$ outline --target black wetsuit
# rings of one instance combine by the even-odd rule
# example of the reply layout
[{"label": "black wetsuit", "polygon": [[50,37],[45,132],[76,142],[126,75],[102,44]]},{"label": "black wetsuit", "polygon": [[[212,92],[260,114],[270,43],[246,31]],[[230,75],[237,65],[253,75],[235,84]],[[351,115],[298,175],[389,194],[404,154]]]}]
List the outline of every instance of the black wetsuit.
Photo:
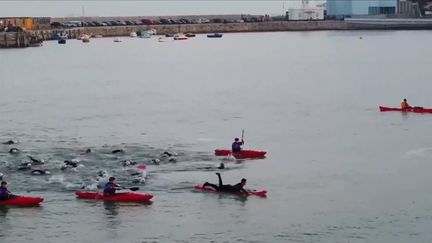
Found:
[{"label": "black wetsuit", "polygon": [[222,180],[220,174],[217,174],[219,179],[219,186],[207,182],[203,185],[205,186],[209,186],[214,188],[215,190],[223,192],[230,192],[234,193],[241,192],[246,192],[243,188],[242,182],[234,185],[226,184],[227,185],[223,185]]}]

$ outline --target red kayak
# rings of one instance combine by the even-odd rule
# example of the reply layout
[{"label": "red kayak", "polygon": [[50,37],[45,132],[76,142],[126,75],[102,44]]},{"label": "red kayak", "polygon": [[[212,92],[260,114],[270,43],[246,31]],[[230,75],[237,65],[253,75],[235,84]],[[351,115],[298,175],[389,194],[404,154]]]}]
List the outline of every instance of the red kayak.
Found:
[{"label": "red kayak", "polygon": [[202,185],[197,185],[194,187],[197,191],[198,190],[206,192],[224,193],[225,193],[237,195],[242,196],[247,196],[252,195],[262,197],[266,197],[267,191],[265,190],[259,190],[261,191],[253,190],[247,190],[247,193],[243,193],[241,192],[237,193],[223,192],[219,192],[217,191],[213,188],[209,187],[205,187]]},{"label": "red kayak", "polygon": [[128,193],[119,193],[112,195],[107,196],[102,193],[96,192],[77,192],[75,193],[77,197],[77,198],[84,199],[105,200],[123,202],[143,202],[148,201],[153,198],[153,195],[149,194]]},{"label": "red kayak", "polygon": [[232,155],[236,158],[238,159],[251,158],[265,158],[265,154],[268,153],[264,151],[248,150],[242,150],[238,152],[232,152],[231,150],[221,149],[216,149],[215,151],[215,155],[218,156],[227,156]]},{"label": "red kayak", "polygon": [[420,113],[432,113],[432,108],[427,108],[415,107],[408,109],[397,108],[387,107],[379,106],[380,112],[393,111],[407,112]]},{"label": "red kayak", "polygon": [[0,205],[6,205],[25,206],[33,206],[38,205],[44,200],[43,198],[35,197],[18,196],[14,196],[16,197],[5,200],[0,200]]}]

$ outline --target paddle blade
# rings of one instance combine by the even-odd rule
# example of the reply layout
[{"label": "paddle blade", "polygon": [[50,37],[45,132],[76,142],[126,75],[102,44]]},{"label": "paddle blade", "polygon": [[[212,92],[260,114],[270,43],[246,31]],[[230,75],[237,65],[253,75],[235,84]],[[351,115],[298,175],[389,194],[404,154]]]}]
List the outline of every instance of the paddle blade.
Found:
[{"label": "paddle blade", "polygon": [[139,187],[132,187],[130,188],[129,189],[129,190],[134,191],[140,190],[139,189]]}]

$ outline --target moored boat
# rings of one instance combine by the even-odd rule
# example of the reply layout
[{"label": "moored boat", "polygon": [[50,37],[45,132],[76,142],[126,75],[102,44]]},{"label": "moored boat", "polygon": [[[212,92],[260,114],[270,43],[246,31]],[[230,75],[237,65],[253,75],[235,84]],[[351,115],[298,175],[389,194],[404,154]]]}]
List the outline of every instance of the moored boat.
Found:
[{"label": "moored boat", "polygon": [[139,37],[142,38],[151,38],[153,34],[148,31],[143,31],[142,33],[141,31]]},{"label": "moored boat", "polygon": [[66,39],[59,39],[58,42],[58,44],[66,44]]},{"label": "moored boat", "polygon": [[224,35],[220,33],[214,33],[212,34],[207,34],[207,37],[210,38],[220,38]]},{"label": "moored boat", "polygon": [[90,37],[92,36],[85,34],[81,36],[81,39],[83,43],[89,43],[90,41]]},{"label": "moored boat", "polygon": [[189,38],[184,35],[180,33],[177,34],[175,34],[173,38],[175,39],[173,40],[186,40]]},{"label": "moored boat", "polygon": [[133,38],[134,38],[138,36],[136,32],[132,32],[128,35]]},{"label": "moored boat", "polygon": [[250,150],[242,150],[238,152],[232,152],[232,150],[224,149],[216,149],[215,151],[215,155],[218,156],[229,156],[231,155],[238,159],[251,158],[265,158],[265,154],[268,153],[264,151]]},{"label": "moored boat", "polygon": [[193,33],[186,33],[185,36],[188,37],[195,37],[197,36]]}]

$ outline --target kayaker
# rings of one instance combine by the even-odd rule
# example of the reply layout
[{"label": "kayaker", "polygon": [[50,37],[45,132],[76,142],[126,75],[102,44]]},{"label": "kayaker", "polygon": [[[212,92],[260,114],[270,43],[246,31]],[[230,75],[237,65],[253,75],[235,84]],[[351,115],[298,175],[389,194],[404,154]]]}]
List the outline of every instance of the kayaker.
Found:
[{"label": "kayaker", "polygon": [[216,173],[219,179],[219,183],[218,187],[217,185],[206,182],[203,185],[203,187],[207,187],[208,186],[213,188],[217,191],[224,192],[229,192],[234,193],[243,192],[247,193],[247,191],[242,188],[246,185],[246,179],[244,178],[242,178],[240,183],[233,185],[228,184],[224,185],[223,185],[220,173]]},{"label": "kayaker", "polygon": [[403,99],[403,102],[401,104],[401,108],[405,110],[406,109],[408,109],[413,108],[408,104],[407,99]]},{"label": "kayaker", "polygon": [[1,183],[0,190],[0,200],[6,200],[10,198],[11,196],[10,192],[7,188],[7,183],[6,181],[2,181]]},{"label": "kayaker", "polygon": [[103,195],[114,195],[116,191],[116,190],[119,186],[119,185],[115,183],[115,179],[114,177],[110,177],[109,180],[109,182],[105,184],[103,193],[105,194]]},{"label": "kayaker", "polygon": [[240,143],[239,138],[235,138],[235,140],[232,144],[232,152],[237,152],[241,151],[242,148],[240,147],[245,144],[244,143],[243,139]]}]

